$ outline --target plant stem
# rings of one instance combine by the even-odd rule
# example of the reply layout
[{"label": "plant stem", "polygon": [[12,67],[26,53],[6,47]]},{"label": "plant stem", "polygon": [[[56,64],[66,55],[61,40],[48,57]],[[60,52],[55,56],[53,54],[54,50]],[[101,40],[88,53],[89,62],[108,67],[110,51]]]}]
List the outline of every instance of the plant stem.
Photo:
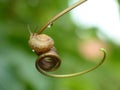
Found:
[{"label": "plant stem", "polygon": [[84,2],[88,0],[79,0],[79,1],[75,3],[69,7],[59,13],[51,19],[44,25],[43,26],[40,30],[39,29],[37,33],[39,34],[42,33],[45,29],[55,21],[66,13],[70,11]]},{"label": "plant stem", "polygon": [[48,73],[40,68],[38,65],[38,64],[37,60],[35,64],[38,71],[47,76],[55,78],[66,78],[70,77],[79,76],[85,74],[94,70],[100,66],[102,65],[106,58],[106,50],[104,48],[100,48],[100,51],[102,51],[104,55],[103,56],[102,60],[95,66],[86,70],[76,73],[63,75],[59,75]]}]

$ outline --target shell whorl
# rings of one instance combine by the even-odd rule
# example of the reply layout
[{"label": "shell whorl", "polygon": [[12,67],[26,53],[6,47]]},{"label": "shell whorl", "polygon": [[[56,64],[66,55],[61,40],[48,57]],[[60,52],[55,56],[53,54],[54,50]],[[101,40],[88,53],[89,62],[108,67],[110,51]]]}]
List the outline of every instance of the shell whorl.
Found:
[{"label": "shell whorl", "polygon": [[32,49],[39,55],[40,54],[48,51],[54,46],[54,42],[52,38],[45,34],[40,34],[40,35],[36,33],[32,33],[30,36],[29,44]]}]

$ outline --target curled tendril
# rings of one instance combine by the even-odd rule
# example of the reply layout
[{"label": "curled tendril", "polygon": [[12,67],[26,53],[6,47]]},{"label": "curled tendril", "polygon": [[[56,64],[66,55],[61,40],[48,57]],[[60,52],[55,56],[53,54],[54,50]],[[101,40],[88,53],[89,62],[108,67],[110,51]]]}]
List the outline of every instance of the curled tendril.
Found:
[{"label": "curled tendril", "polygon": [[72,77],[82,75],[94,70],[100,66],[101,65],[102,65],[106,58],[106,50],[104,48],[100,48],[100,51],[102,51],[104,55],[103,56],[101,61],[95,66],[86,70],[76,73],[71,74],[59,75],[48,73],[40,68],[39,69],[38,62],[37,60],[35,64],[35,65],[38,71],[43,74],[47,76],[57,78],[61,78]]}]

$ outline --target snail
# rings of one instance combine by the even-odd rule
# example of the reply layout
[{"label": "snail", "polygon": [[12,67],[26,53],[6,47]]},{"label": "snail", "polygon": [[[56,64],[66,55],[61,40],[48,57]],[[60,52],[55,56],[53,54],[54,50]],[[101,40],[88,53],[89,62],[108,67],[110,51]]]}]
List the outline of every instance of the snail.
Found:
[{"label": "snail", "polygon": [[53,71],[59,67],[61,63],[61,60],[58,54],[57,53],[56,48],[54,46],[54,42],[52,38],[45,34],[41,34],[39,35],[36,33],[32,34],[31,32],[29,43],[30,47],[34,50],[32,51],[35,51],[38,56],[38,59],[36,61],[36,66],[39,71],[39,67],[40,68],[46,71]]},{"label": "snail", "polygon": [[30,34],[29,45],[34,52],[38,55],[38,58],[36,60],[35,65],[38,71],[47,76],[51,77],[62,78],[69,77],[78,76],[89,72],[92,71],[100,66],[105,61],[106,55],[106,50],[103,48],[100,49],[103,53],[104,54],[102,60],[95,66],[86,70],[75,73],[70,74],[60,75],[50,73],[48,73],[56,70],[60,67],[61,63],[61,60],[54,45],[54,40],[49,36],[45,34],[42,34],[42,33],[47,27],[50,28],[54,21],[55,21],[63,15],[74,8],[78,6],[84,2],[88,0],[79,0],[79,1],[75,3],[69,7],[58,14],[50,20],[39,30],[38,31],[37,33],[33,33],[31,32],[29,27],[28,27]]}]

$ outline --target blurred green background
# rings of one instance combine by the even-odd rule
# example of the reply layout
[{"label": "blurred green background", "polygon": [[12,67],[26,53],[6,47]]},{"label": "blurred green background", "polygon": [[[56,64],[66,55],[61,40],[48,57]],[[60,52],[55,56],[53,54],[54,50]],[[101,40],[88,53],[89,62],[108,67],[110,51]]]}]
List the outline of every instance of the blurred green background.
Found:
[{"label": "blurred green background", "polygon": [[35,28],[38,27],[38,29],[44,24],[51,18],[59,12],[64,9],[68,6],[68,0],[0,0],[0,90],[120,90],[120,46],[113,43],[110,39],[102,40],[97,36],[98,29],[94,27],[89,28],[79,27],[76,26],[71,19],[70,13],[65,14],[65,15],[56,21],[50,29],[47,29],[43,32],[49,35],[54,39],[56,48],[57,48],[59,54],[62,59],[62,63],[60,68],[54,73],[61,74],[73,73],[76,72],[81,71],[97,64],[100,59],[102,58],[102,53],[98,51],[101,46],[107,49],[107,59],[105,63],[100,67],[94,71],[81,76],[69,78],[64,78],[62,79],[46,77],[37,71],[34,64],[37,57],[36,53],[33,53],[28,44],[29,37],[29,33],[27,28],[27,24],[29,24],[33,32],[35,32]]}]

